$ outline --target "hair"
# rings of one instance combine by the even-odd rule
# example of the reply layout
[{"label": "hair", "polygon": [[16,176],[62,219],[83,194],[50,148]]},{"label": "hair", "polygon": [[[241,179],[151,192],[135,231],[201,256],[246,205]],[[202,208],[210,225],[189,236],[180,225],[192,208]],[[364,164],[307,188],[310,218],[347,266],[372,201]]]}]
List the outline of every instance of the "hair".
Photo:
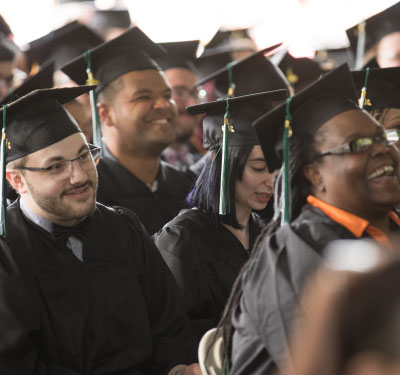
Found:
[{"label": "hair", "polygon": [[[304,167],[313,161],[317,153],[316,147],[325,137],[324,133],[320,128],[311,136],[296,137],[292,138],[290,150],[291,154],[290,159],[291,189],[291,204],[292,220],[297,218],[306,202],[307,197],[312,191],[311,183],[307,179],[304,174]],[[279,212],[275,216],[271,222],[265,227],[258,237],[253,248],[250,258],[243,267],[235,281],[229,298],[220,321],[218,327],[222,328],[222,332],[224,343],[224,359],[228,368],[231,367],[232,341],[234,330],[231,320],[232,315],[242,296],[243,291],[242,286],[242,278],[248,269],[253,259],[262,247],[265,238],[275,232],[281,224],[281,213]],[[276,180],[274,197],[279,200],[280,192],[282,189],[282,178]]]},{"label": "hair", "polygon": [[100,93],[99,92],[98,99],[99,101],[107,104],[111,104],[119,91],[123,88],[124,82],[122,76],[120,76],[114,80],[104,87]]},{"label": "hair", "polygon": [[[25,167],[29,155],[28,155],[12,161],[11,161],[6,165],[6,169],[19,169]],[[21,173],[24,174],[25,170],[21,169]]]},{"label": "hair", "polygon": [[208,159],[201,173],[197,179],[194,187],[187,197],[187,203],[192,207],[196,207],[204,211],[211,219],[216,224],[221,223],[228,224],[235,228],[241,229],[242,227],[238,222],[236,215],[235,195],[236,191],[236,181],[242,179],[244,168],[248,158],[253,148],[252,144],[243,146],[229,146],[228,153],[228,165],[230,178],[229,181],[229,203],[230,213],[226,215],[219,215],[220,180],[222,161],[222,153],[220,148],[215,151],[212,157]]}]

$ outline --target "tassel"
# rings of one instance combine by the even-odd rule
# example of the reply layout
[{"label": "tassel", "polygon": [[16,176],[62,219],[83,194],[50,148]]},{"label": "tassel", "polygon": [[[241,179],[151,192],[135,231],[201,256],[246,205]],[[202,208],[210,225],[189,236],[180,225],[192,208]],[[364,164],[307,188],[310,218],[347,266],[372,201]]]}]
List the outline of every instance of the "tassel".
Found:
[{"label": "tassel", "polygon": [[371,106],[372,104],[370,100],[366,98],[367,91],[367,87],[370,70],[370,68],[366,68],[366,73],[365,77],[364,84],[361,91],[361,96],[359,100],[359,108],[362,109],[364,108],[364,105],[368,105]]},{"label": "tassel", "polygon": [[229,177],[230,173],[229,168],[228,152],[229,142],[229,132],[234,132],[233,127],[229,123],[229,99],[226,99],[227,104],[226,108],[226,112],[224,118],[224,124],[222,127],[223,134],[222,151],[221,179],[220,184],[219,215],[226,215],[230,213],[230,208],[229,185]]},{"label": "tassel", "polygon": [[357,70],[361,70],[363,65],[363,61],[365,49],[366,39],[366,25],[365,21],[358,25],[357,32],[357,44],[354,69]]},{"label": "tassel", "polygon": [[[103,154],[101,128],[99,117],[97,109],[97,96],[94,89],[89,92],[91,108],[92,116],[93,141],[94,145],[101,148],[100,152],[102,158]],[[86,83],[89,85],[97,85],[99,82],[94,78],[91,66],[91,60],[90,51],[85,51],[84,55],[87,65],[86,71],[88,76]]]},{"label": "tassel", "polygon": [[7,236],[7,191],[6,186],[7,188],[6,179],[6,163],[7,147],[10,147],[8,143],[7,136],[6,114],[7,110],[7,105],[3,105],[3,123],[1,145],[0,149],[1,155],[1,201],[1,208],[0,219],[1,221],[0,236],[4,238]]},{"label": "tassel", "polygon": [[290,173],[290,139],[292,135],[292,130],[290,124],[292,117],[290,113],[290,105],[292,98],[288,98],[286,101],[286,112],[284,128],[283,141],[283,190],[282,188],[283,194],[283,220],[282,224],[290,222],[291,218],[291,191],[290,186],[291,182]]}]

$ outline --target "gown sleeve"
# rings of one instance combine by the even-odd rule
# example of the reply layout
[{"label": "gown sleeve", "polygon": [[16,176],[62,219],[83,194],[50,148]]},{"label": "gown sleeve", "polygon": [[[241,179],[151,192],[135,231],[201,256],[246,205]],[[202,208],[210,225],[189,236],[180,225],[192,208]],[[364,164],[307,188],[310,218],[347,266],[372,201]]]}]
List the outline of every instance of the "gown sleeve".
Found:
[{"label": "gown sleeve", "polygon": [[216,302],[210,289],[212,283],[208,275],[209,271],[206,267],[200,255],[206,253],[202,247],[202,240],[195,238],[198,236],[207,236],[207,233],[192,233],[184,225],[170,225],[164,227],[160,232],[152,237],[161,254],[175,278],[184,299],[186,312],[189,318],[190,323],[197,340],[199,340],[206,331],[216,326],[218,322],[216,307]]},{"label": "gown sleeve", "polygon": [[140,251],[135,251],[135,256],[140,269],[140,281],[148,311],[153,339],[153,354],[157,369],[161,374],[166,373],[177,364],[190,364],[197,361],[197,351],[183,306],[183,302],[176,283],[170,271],[143,226],[131,211],[124,210],[129,217],[132,236],[135,250],[140,248]]},{"label": "gown sleeve", "polygon": [[30,279],[28,275],[21,272],[21,265],[16,257],[15,250],[13,253],[5,241],[0,240],[0,374],[15,375],[27,375],[34,374],[37,356],[35,344],[33,339],[39,330],[39,320],[37,308],[34,301],[33,279]]}]

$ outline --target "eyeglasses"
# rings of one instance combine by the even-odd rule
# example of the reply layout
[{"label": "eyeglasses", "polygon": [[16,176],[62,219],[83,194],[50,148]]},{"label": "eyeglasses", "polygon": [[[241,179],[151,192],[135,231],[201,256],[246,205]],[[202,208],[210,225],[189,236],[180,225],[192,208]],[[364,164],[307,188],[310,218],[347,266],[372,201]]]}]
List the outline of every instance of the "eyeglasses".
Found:
[{"label": "eyeglasses", "polygon": [[313,160],[315,160],[321,157],[329,155],[356,154],[363,153],[369,151],[372,147],[374,143],[379,143],[387,147],[391,146],[400,141],[399,129],[391,129],[386,131],[378,136],[374,137],[361,137],[352,141],[336,147],[332,149],[316,155]]},{"label": "eyeglasses", "polygon": [[204,90],[199,90],[195,88],[191,90],[188,88],[184,86],[176,86],[172,88],[172,96],[181,100],[187,100],[191,98],[197,101],[201,101],[204,100],[206,94]]},{"label": "eyeglasses", "polygon": [[48,173],[53,180],[57,181],[61,181],[70,178],[72,173],[73,167],[73,162],[77,162],[79,166],[83,171],[87,172],[94,168],[95,168],[95,161],[99,160],[100,152],[100,148],[89,144],[90,149],[80,155],[76,158],[69,160],[64,160],[51,165],[51,166],[45,168],[33,167],[17,167],[16,169],[26,170],[34,172],[43,172]]}]

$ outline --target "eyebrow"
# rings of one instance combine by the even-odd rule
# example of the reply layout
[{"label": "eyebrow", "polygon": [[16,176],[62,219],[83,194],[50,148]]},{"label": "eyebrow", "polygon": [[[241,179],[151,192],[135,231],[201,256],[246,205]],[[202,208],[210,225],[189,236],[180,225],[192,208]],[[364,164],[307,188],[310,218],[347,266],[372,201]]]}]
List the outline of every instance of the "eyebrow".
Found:
[{"label": "eyebrow", "polygon": [[[64,157],[60,156],[55,156],[53,157],[52,157],[47,160],[46,160],[45,164],[49,164],[60,161],[64,161],[65,159]],[[77,155],[81,154],[84,151],[89,149],[88,145],[85,144],[81,146],[76,154]]]},{"label": "eyebrow", "polygon": [[[155,93],[151,90],[147,89],[141,89],[143,90],[139,90],[134,93],[133,92],[133,96],[137,96],[147,94],[151,94]],[[162,89],[162,93],[168,93],[172,92],[171,88],[168,87],[163,90]]]}]

